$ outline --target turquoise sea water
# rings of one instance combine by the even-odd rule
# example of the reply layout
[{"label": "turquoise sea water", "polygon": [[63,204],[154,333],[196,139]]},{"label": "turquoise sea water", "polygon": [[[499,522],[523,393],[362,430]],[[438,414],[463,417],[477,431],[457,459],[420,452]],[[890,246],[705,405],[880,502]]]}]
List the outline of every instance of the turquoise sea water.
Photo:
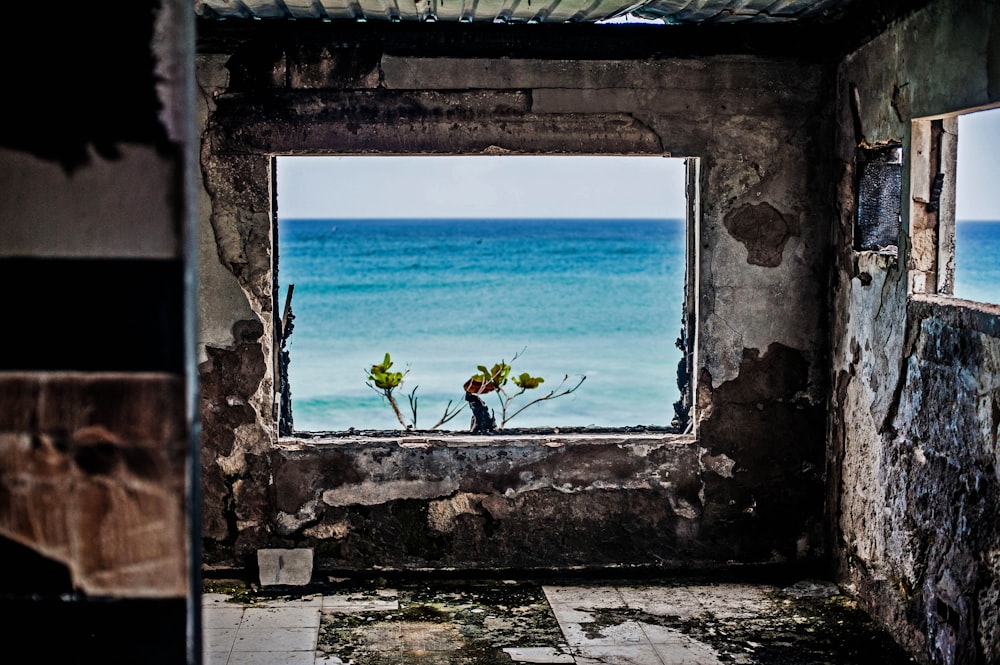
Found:
[{"label": "turquoise sea water", "polygon": [[959,221],[956,225],[955,274],[954,296],[981,302],[1000,303],[1000,221]]},{"label": "turquoise sea water", "polygon": [[[512,361],[513,372],[544,377],[544,384],[512,401],[512,408],[555,387],[568,374],[567,388],[586,375],[586,381],[572,394],[536,404],[509,421],[508,427],[669,425],[677,397],[676,370],[681,354],[674,345],[682,326],[684,271],[684,229],[682,220],[479,220],[282,220],[279,224],[279,275],[281,306],[289,284],[293,284],[294,329],[288,344],[293,420],[297,431],[400,428],[384,398],[365,385],[366,370],[390,352],[396,370],[410,369],[397,393],[405,416],[410,414],[406,395],[417,386],[418,428],[434,425],[449,401],[463,405],[463,384],[480,366]],[[467,430],[471,418],[466,410],[441,429]],[[498,403],[487,394],[487,403],[499,413]]]},{"label": "turquoise sea water", "polygon": [[[390,352],[397,371],[409,370],[397,394],[405,416],[410,416],[406,395],[417,386],[418,427],[429,427],[439,418],[449,400],[462,405],[462,384],[482,365],[513,359],[514,374],[524,371],[545,378],[540,390],[554,388],[566,373],[571,385],[585,375],[585,383],[573,394],[534,405],[510,421],[509,427],[669,425],[677,397],[676,368],[681,356],[674,344],[681,330],[684,276],[684,230],[682,221],[564,220],[282,220],[279,224],[280,307],[289,284],[293,284],[294,331],[288,343],[294,425],[297,430],[396,429],[400,426],[385,401],[365,384],[366,370]],[[1000,221],[958,223],[956,237],[956,295],[969,300],[1000,302]],[[465,410],[442,429],[467,430],[470,415]],[[539,391],[532,391],[512,402],[514,408]]]}]

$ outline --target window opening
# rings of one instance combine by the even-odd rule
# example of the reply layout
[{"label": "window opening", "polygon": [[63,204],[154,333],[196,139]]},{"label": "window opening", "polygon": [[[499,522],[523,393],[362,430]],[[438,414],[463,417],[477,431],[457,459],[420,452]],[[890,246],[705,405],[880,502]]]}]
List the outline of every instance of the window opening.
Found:
[{"label": "window opening", "polygon": [[1000,303],[1000,190],[995,179],[1000,171],[1000,108],[962,115],[958,119],[958,152],[956,184],[956,207],[954,296],[979,302]]},{"label": "window opening", "polygon": [[[670,426],[677,400],[685,292],[686,213],[684,160],[658,157],[477,156],[473,157],[310,156],[277,158],[278,303],[289,305],[282,319],[292,329],[285,346],[291,423],[296,431],[398,430],[402,427],[383,397],[365,381],[371,367],[390,353],[393,372],[406,372],[394,395],[408,418],[410,392],[416,388],[416,430],[432,427],[450,402],[458,407],[471,374],[502,361],[511,364],[511,377],[526,373],[545,381],[510,403],[512,410],[558,386],[567,374],[566,388],[587,377],[576,392],[532,406],[509,420],[505,428]],[[472,412],[468,407],[438,430],[468,431]],[[500,417],[499,404],[486,394],[482,400]]]},{"label": "window opening", "polygon": [[858,206],[855,231],[855,249],[859,251],[874,251],[891,254],[897,253],[901,213],[901,188],[902,148],[896,144],[874,148],[860,148],[858,152]]}]

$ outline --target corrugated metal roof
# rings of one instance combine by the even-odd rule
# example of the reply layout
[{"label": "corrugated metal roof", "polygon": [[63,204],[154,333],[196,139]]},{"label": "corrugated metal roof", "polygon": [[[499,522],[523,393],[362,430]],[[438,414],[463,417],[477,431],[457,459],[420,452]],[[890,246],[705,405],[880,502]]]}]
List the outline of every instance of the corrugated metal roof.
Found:
[{"label": "corrugated metal roof", "polygon": [[796,21],[822,21],[836,18],[851,0],[650,0],[635,12],[640,16],[662,18],[667,23],[679,24],[694,23],[725,23],[740,22],[763,23],[782,23]]},{"label": "corrugated metal roof", "polygon": [[631,16],[662,21],[669,24],[732,23],[778,23],[800,21],[820,22],[834,18],[849,4],[860,0],[638,0],[473,0],[195,0],[195,13],[204,19],[299,20],[414,21],[542,23],[596,23]]}]

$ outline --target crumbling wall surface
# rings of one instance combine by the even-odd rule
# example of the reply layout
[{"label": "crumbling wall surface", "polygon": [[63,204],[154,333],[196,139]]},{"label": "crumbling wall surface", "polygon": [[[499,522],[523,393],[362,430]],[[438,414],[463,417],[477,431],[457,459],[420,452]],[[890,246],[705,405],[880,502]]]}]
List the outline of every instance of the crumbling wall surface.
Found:
[{"label": "crumbling wall surface", "polygon": [[858,147],[898,142],[904,150],[903,174],[922,156],[911,142],[911,121],[1000,102],[1000,12],[993,2],[935,2],[896,24],[844,60],[838,75],[838,137],[837,141],[839,220],[835,227],[837,249],[832,288],[834,320],[829,462],[830,513],[842,582],[852,585],[869,609],[921,660],[934,663],[995,663],[1000,647],[997,606],[1000,598],[1000,557],[998,449],[1000,405],[1000,308],[930,295],[908,296],[908,269],[914,269],[914,241],[909,233],[911,206],[923,206],[928,194],[904,176],[899,255],[853,251],[855,153]]},{"label": "crumbling wall surface", "polygon": [[919,599],[932,658],[941,662],[978,662],[984,655],[995,659],[1000,652],[1000,511],[1000,370],[1000,305],[981,312],[945,302],[913,302],[908,309],[908,335],[898,413],[891,426],[896,434],[885,451],[879,473],[883,482],[893,481],[897,488],[891,492],[889,506],[901,516],[887,540],[887,550],[903,554],[895,565],[902,567],[901,584],[918,582],[922,585],[909,591]]},{"label": "crumbling wall surface", "polygon": [[[203,187],[199,194],[199,235],[199,373],[201,404],[201,438],[202,526],[204,559],[222,566],[241,566],[254,558],[271,520],[269,451],[275,435],[270,362],[273,334],[271,282],[270,169],[268,155],[218,155],[211,141],[201,145]],[[197,79],[200,92],[197,114],[203,126],[214,112],[216,96],[228,86],[229,74],[223,57],[205,56],[198,59]]]},{"label": "crumbling wall surface", "polygon": [[[436,58],[389,51],[358,36],[314,40],[277,33],[264,38],[232,42],[200,55],[201,63],[215,83],[204,121],[202,166],[206,191],[203,252],[226,292],[205,291],[203,308],[245,303],[252,318],[235,311],[227,326],[215,316],[216,353],[258,355],[264,362],[255,397],[239,396],[239,436],[223,431],[230,421],[211,419],[233,408],[220,382],[208,381],[203,393],[206,459],[205,512],[219,511],[206,532],[214,562],[241,559],[232,547],[267,546],[269,539],[307,543],[316,536],[306,525],[290,530],[266,510],[238,515],[237,486],[268,487],[267,467],[229,471],[277,443],[268,392],[274,389],[272,269],[268,155],[276,154],[633,154],[699,157],[700,219],[695,221],[699,257],[690,272],[698,306],[697,363],[697,455],[687,453],[673,470],[704,488],[691,517],[677,518],[669,491],[634,487],[617,479],[606,492],[581,481],[587,492],[519,491],[514,499],[477,481],[477,467],[453,462],[465,471],[447,474],[474,488],[414,498],[390,481],[364,486],[375,504],[326,505],[322,529],[338,529],[344,565],[361,563],[360,547],[370,565],[450,565],[481,560],[459,530],[434,541],[443,550],[423,563],[401,551],[383,522],[400,510],[429,510],[433,501],[468,502],[483,530],[538,535],[520,550],[500,548],[491,560],[606,563],[610,554],[593,538],[574,541],[575,552],[561,556],[541,541],[545,526],[570,505],[587,533],[622,533],[621,523],[639,525],[627,556],[655,564],[661,547],[663,560],[765,562],[814,560],[822,555],[823,459],[828,343],[825,314],[831,190],[826,166],[833,135],[829,103],[833,69],[822,63],[774,56],[724,55],[633,60],[559,58],[549,50],[544,57],[463,57],[456,47],[439,46]],[[233,323],[256,319],[263,332],[252,348],[229,335]],[[339,449],[353,461],[344,468],[378,478],[360,446]],[[558,459],[570,469],[596,447],[566,446]],[[484,517],[483,501],[511,517],[507,525]],[[319,464],[330,454],[318,446],[295,451]],[[286,516],[309,512],[305,498],[279,508]],[[433,484],[437,476],[417,465],[412,480]],[[671,544],[676,523],[688,530],[682,547]],[[322,480],[332,488],[347,481],[333,472]]]},{"label": "crumbling wall surface", "polygon": [[278,535],[285,546],[315,546],[317,567],[328,570],[365,570],[376,557],[380,566],[395,569],[563,569],[577,567],[649,565],[651,561],[674,566],[683,561],[715,561],[719,548],[733,555],[726,535],[698,533],[702,509],[699,449],[688,437],[507,436],[484,443],[472,437],[412,437],[374,441],[355,438],[328,439],[320,443],[285,439],[275,450],[274,476]]}]

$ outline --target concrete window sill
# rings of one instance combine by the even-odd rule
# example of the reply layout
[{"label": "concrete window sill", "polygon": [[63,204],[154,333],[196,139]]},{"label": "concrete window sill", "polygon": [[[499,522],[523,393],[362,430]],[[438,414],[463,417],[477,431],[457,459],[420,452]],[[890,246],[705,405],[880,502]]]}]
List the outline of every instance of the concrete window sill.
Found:
[{"label": "concrete window sill", "polygon": [[940,294],[913,294],[909,297],[908,312],[912,320],[931,318],[932,317],[941,319],[948,324],[960,328],[972,330],[994,337],[1000,338],[1000,305],[996,304],[977,302]]},{"label": "concrete window sill", "polygon": [[625,445],[645,443],[655,443],[659,445],[666,443],[689,444],[696,441],[694,434],[685,434],[656,429],[636,428],[612,428],[596,430],[580,431],[576,428],[553,428],[549,429],[514,429],[491,435],[476,435],[460,432],[419,431],[410,433],[395,431],[299,432],[293,435],[279,438],[278,445],[287,447],[340,444],[393,444],[406,447],[440,446],[461,447],[479,446],[494,447],[507,445],[530,444],[553,446],[615,443]]}]

